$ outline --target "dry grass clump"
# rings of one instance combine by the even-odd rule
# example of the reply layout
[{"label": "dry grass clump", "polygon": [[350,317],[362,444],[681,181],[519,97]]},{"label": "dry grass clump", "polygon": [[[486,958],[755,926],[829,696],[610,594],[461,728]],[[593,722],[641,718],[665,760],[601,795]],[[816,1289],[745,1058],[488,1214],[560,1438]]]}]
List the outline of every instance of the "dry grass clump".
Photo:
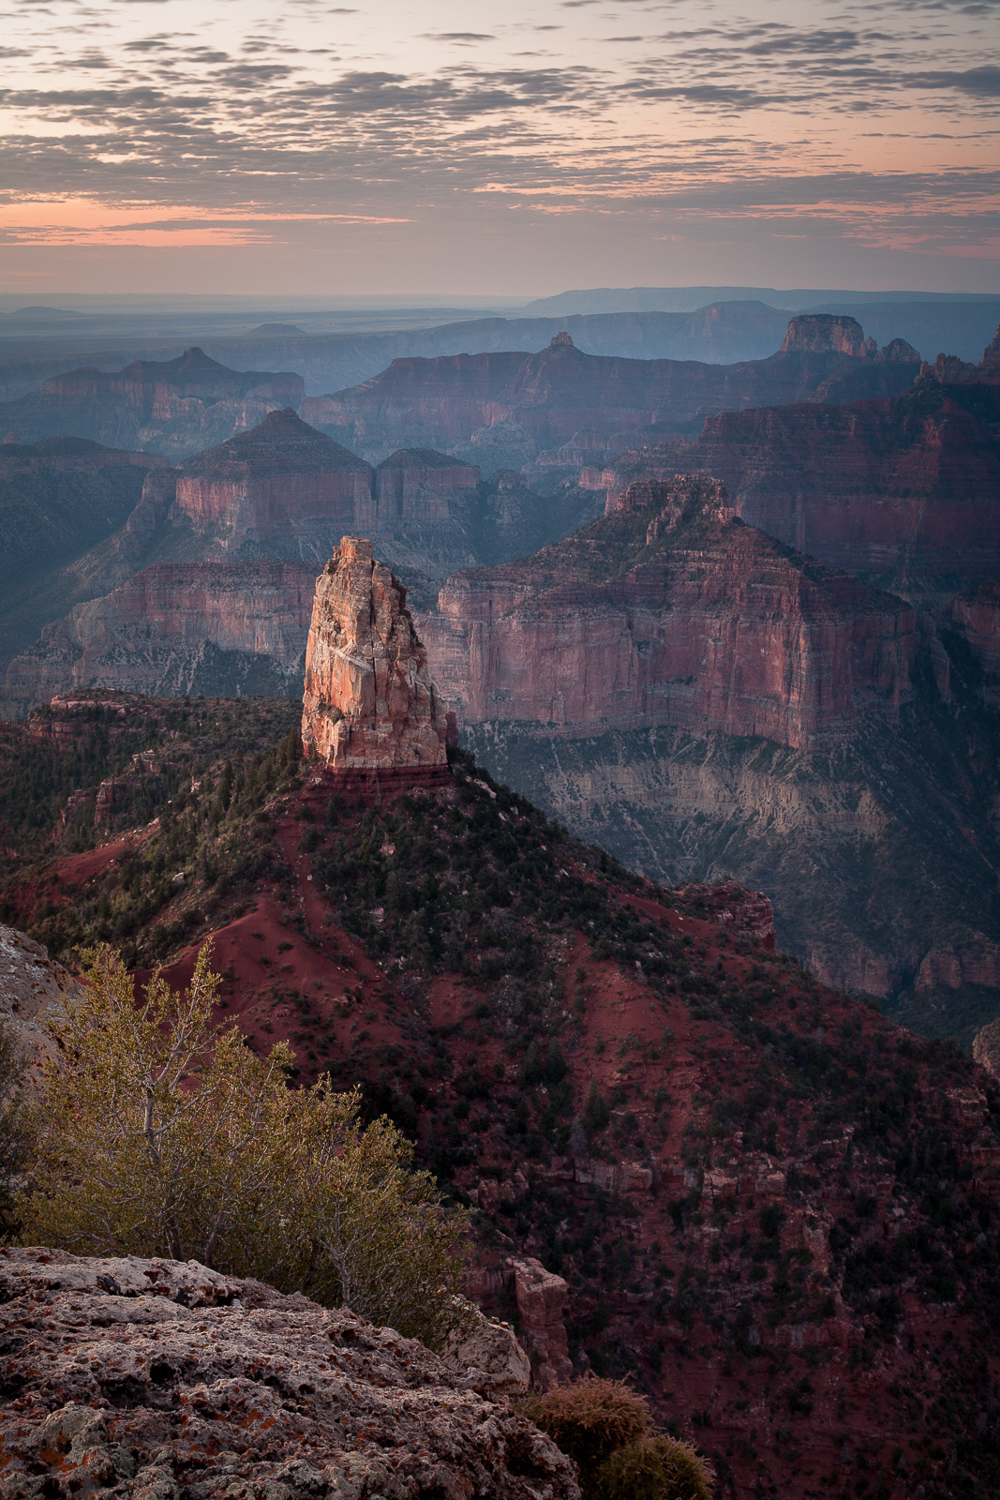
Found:
[{"label": "dry grass clump", "polygon": [[690,1445],[657,1432],[646,1400],[622,1382],[589,1375],[574,1384],[527,1398],[519,1409],[577,1463],[583,1500],[712,1500],[713,1471],[706,1462]]},{"label": "dry grass clump", "polygon": [[615,1451],[599,1468],[593,1491],[596,1500],[712,1500],[713,1471],[705,1460],[688,1443],[663,1435],[656,1435]]},{"label": "dry grass clump", "polygon": [[552,1438],[558,1447],[576,1462],[584,1488],[602,1464],[615,1452],[638,1442],[653,1426],[647,1402],[622,1382],[589,1375],[576,1383],[528,1398],[520,1407],[524,1414]]}]

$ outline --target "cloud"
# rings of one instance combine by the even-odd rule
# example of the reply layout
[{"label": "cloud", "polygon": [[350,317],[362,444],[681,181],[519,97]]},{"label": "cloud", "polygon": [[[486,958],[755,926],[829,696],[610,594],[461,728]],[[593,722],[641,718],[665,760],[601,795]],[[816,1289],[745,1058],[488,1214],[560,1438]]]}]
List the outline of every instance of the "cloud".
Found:
[{"label": "cloud", "polygon": [[1000,98],[1000,66],[985,65],[960,72],[941,71],[910,75],[909,83],[914,87],[932,89],[950,89],[984,98]]}]

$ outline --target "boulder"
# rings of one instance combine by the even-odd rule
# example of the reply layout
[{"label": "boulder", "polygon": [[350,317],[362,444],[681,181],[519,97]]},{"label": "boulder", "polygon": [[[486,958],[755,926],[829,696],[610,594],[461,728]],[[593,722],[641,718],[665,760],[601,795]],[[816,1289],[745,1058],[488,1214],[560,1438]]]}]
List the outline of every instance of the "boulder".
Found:
[{"label": "boulder", "polygon": [[568,1292],[567,1282],[561,1277],[547,1271],[539,1261],[526,1257],[510,1257],[508,1266],[513,1276],[522,1339],[533,1356],[533,1387],[543,1391],[570,1382],[575,1374],[569,1357],[567,1335],[563,1319]]},{"label": "boulder", "polygon": [[222,1494],[271,1500],[447,1497],[451,1500],[580,1500],[572,1463],[504,1400],[490,1401],[425,1346],[343,1311],[324,1309],[300,1294],[285,1296],[255,1281],[227,1277],[198,1264],[129,1258],[86,1258],[42,1248],[0,1250],[0,1375],[0,1439],[4,1451],[3,1494],[11,1500],[89,1494],[162,1500],[205,1500]]}]

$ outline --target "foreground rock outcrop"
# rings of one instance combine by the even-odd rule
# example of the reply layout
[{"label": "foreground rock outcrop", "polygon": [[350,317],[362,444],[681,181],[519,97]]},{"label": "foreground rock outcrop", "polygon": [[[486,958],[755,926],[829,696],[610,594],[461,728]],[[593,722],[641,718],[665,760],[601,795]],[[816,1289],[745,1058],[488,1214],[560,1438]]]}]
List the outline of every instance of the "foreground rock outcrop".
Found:
[{"label": "foreground rock outcrop", "polygon": [[[548,1438],[499,1400],[479,1394],[496,1388],[489,1371],[464,1369],[453,1353],[440,1359],[420,1344],[343,1311],[326,1310],[299,1294],[284,1296],[261,1283],[224,1277],[194,1262],[87,1258],[33,1247],[0,1251],[2,1493],[9,1500],[91,1494],[161,1500],[205,1500],[218,1495],[263,1496],[268,1500],[463,1497],[491,1500],[579,1500],[572,1464]],[[502,1326],[483,1323],[502,1341]]]},{"label": "foreground rock outcrop", "polygon": [[44,1024],[59,1015],[66,1001],[71,1001],[82,995],[82,985],[62,965],[50,958],[45,947],[14,927],[0,925],[0,1023],[10,1031],[31,1075],[38,1076],[42,1062],[54,1053],[55,1045]]},{"label": "foreground rock outcrop", "polygon": [[345,536],[317,583],[306,657],[302,737],[305,753],[337,771],[445,770],[447,762],[445,713],[427,668],[427,658],[406,605],[406,592],[387,567],[375,560],[371,541]]}]

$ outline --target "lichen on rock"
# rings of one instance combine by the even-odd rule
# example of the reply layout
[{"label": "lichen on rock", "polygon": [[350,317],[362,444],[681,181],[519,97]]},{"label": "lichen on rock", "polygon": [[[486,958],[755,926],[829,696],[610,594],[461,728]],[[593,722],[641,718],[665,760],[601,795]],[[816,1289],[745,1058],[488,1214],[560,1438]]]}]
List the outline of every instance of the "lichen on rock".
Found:
[{"label": "lichen on rock", "polygon": [[5,1459],[0,1489],[6,1500],[77,1495],[192,1500],[229,1496],[327,1500],[415,1500],[432,1496],[468,1500],[580,1500],[572,1463],[556,1446],[503,1399],[488,1399],[497,1371],[473,1385],[471,1375],[389,1328],[377,1328],[347,1311],[324,1309],[300,1294],[285,1296],[258,1282],[222,1276],[198,1264],[136,1258],[86,1258],[39,1247],[0,1250],[0,1439]]}]

